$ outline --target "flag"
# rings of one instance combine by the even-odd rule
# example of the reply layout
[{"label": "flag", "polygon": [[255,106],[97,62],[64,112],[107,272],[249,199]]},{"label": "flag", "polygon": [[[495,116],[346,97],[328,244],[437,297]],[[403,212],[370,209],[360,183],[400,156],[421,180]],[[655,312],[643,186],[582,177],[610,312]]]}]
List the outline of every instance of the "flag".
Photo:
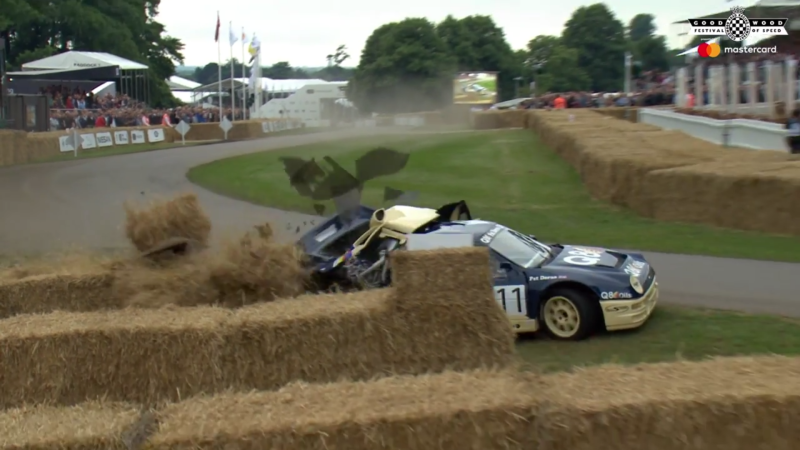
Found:
[{"label": "flag", "polygon": [[243,45],[248,43],[247,34],[243,31],[242,30],[241,39]]},{"label": "flag", "polygon": [[219,12],[218,14],[215,32],[215,42],[218,42],[219,40],[219,35],[221,23],[220,22]]},{"label": "flag", "polygon": [[248,51],[251,56],[250,63],[252,63],[260,52],[260,42],[254,34],[248,47]]},{"label": "flag", "polygon": [[231,21],[229,24],[229,42],[231,47],[236,43],[238,39],[236,35],[233,30],[232,23]]}]

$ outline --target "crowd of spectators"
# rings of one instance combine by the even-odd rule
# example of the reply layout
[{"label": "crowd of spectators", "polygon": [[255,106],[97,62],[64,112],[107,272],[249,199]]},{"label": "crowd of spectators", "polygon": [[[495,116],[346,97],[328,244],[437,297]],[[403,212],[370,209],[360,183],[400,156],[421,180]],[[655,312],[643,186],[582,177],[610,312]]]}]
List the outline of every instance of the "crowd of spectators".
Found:
[{"label": "crowd of spectators", "polygon": [[[218,107],[200,107],[188,106],[169,109],[152,109],[124,94],[107,94],[96,96],[79,88],[71,88],[63,86],[49,86],[40,91],[48,96],[50,109],[50,130],[56,130],[157,125],[166,123],[174,125],[182,120],[190,124],[195,123],[220,122],[220,111]],[[230,120],[240,120],[244,118],[244,109],[223,109],[223,114]]]}]

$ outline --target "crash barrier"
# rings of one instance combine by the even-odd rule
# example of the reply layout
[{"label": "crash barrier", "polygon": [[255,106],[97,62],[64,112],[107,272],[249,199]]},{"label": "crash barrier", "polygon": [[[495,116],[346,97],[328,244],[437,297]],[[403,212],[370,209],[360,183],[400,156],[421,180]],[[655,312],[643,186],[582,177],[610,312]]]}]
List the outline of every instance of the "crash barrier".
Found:
[{"label": "crash barrier", "polygon": [[291,384],[275,392],[230,393],[197,397],[142,412],[128,406],[110,403],[91,403],[71,408],[44,407],[0,412],[0,430],[4,437],[4,448],[147,449],[243,448],[357,450],[400,449],[404,450],[455,449],[641,450],[710,450],[793,449],[800,438],[800,429],[796,425],[800,412],[800,358],[758,357],[721,359],[700,362],[588,368],[573,373],[540,376],[507,370],[493,371],[450,372],[412,377],[391,377],[363,383],[341,382],[324,385]]},{"label": "crash barrier", "polygon": [[[19,131],[7,131],[0,131],[0,166],[33,162],[51,159],[66,152],[74,152],[75,148],[68,133],[63,131],[30,133]],[[146,128],[107,128],[102,131],[96,130],[78,130],[77,134],[79,148],[89,151],[97,151],[108,147],[124,145],[169,142],[174,140],[173,135],[161,127],[148,127]]]},{"label": "crash barrier", "polygon": [[478,129],[517,128],[523,128],[527,110],[488,110],[490,111],[472,112],[470,119],[470,126],[474,129]]},{"label": "crash barrier", "polygon": [[[503,311],[494,300],[487,250],[477,248],[397,253],[393,260],[394,280],[392,288],[351,294],[306,296],[234,309],[211,307],[156,309],[128,309],[78,313],[55,311],[46,314],[13,316],[0,322],[0,407],[45,403],[68,405],[95,398],[146,404],[227,390],[275,389],[295,380],[323,383],[346,379],[357,380],[395,374],[413,374],[509,365],[513,357],[513,335]],[[73,309],[83,310],[116,304],[89,299],[84,305],[71,304]],[[38,309],[44,313],[52,304],[47,300],[30,296],[26,301],[46,304]],[[45,280],[46,286],[54,286],[53,280]]]},{"label": "crash barrier", "polygon": [[[76,144],[78,153],[100,152],[104,149],[121,146],[167,143],[181,141],[181,136],[173,127],[152,127],[112,128],[77,130],[76,133],[64,131],[29,133],[9,130],[0,130],[0,166],[44,161],[65,153],[74,153]],[[302,127],[302,121],[290,119],[264,119],[266,120],[233,122],[227,136],[228,140],[240,140],[260,138],[275,132],[279,132]],[[225,134],[219,123],[191,124],[185,137],[185,141],[207,141],[224,140]]]},{"label": "crash barrier", "polygon": [[789,198],[800,198],[800,161],[786,153],[722,147],[690,136],[682,132],[665,130],[650,124],[637,124],[606,117],[589,110],[531,111],[527,123],[540,137],[543,143],[559,154],[576,169],[590,193],[596,198],[627,207],[644,216],[662,220],[699,223],[744,230],[800,235],[800,203],[785,201]]},{"label": "crash barrier", "polygon": [[673,111],[664,110],[642,109],[640,113],[640,122],[651,124],[667,130],[679,130],[689,135],[715,144],[761,150],[777,150],[788,153],[789,149],[786,141],[787,131],[782,124],[761,120],[732,118],[726,119],[724,113],[710,114],[710,116],[720,116],[721,120],[706,116],[685,114]]}]

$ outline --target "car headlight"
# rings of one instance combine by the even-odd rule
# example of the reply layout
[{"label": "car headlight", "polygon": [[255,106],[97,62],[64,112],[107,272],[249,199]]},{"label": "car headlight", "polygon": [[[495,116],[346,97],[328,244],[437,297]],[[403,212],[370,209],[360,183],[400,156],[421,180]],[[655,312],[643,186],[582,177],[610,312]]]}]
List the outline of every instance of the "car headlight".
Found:
[{"label": "car headlight", "polygon": [[636,293],[641,295],[644,291],[644,289],[642,285],[636,277],[632,276],[630,278],[630,282],[631,286]]}]

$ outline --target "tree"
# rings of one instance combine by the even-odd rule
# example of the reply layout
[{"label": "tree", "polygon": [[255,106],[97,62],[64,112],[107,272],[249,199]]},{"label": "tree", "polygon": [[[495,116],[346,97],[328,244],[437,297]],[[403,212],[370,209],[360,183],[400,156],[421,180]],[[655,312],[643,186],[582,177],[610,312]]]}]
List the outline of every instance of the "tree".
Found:
[{"label": "tree", "polygon": [[445,106],[451,100],[453,76],[455,65],[442,40],[437,34],[434,25],[424,18],[409,18],[402,21],[383,25],[375,30],[366,41],[359,64],[348,86],[348,96],[362,112],[398,113],[431,110]]},{"label": "tree", "polygon": [[343,62],[350,58],[350,56],[345,45],[341,45],[337,47],[335,52],[326,56],[328,67],[334,67],[332,66],[340,67]]},{"label": "tree", "polygon": [[632,18],[628,26],[628,38],[634,43],[653,36],[655,33],[656,29],[654,16],[650,14],[638,14]]},{"label": "tree", "polygon": [[558,45],[553,48],[546,64],[543,69],[543,73],[537,77],[537,89],[540,93],[545,92],[559,92],[578,91],[589,90],[591,83],[589,76],[579,65],[579,51],[566,47],[562,45]]},{"label": "tree", "polygon": [[476,15],[465,17],[459,20],[449,16],[437,25],[437,33],[456,62],[456,66],[459,71],[498,71],[498,96],[500,100],[510,99],[514,97],[516,84],[514,78],[523,75],[523,68],[521,64],[517,64],[514,56],[514,52],[506,40],[503,30],[498,26],[490,16]]},{"label": "tree", "polygon": [[642,70],[658,70],[665,71],[670,69],[670,56],[665,37],[663,36],[647,36],[634,43],[633,53],[635,60],[639,62]]},{"label": "tree", "polygon": [[559,45],[560,41],[559,37],[548,35],[539,35],[529,41],[527,45],[527,64],[534,70],[544,67],[548,61],[555,48]]},{"label": "tree", "polygon": [[595,91],[619,91],[623,85],[624,73],[624,57],[626,46],[626,40],[624,26],[604,4],[599,3],[577,8],[567,22],[561,40],[563,45],[578,52],[578,66],[584,70],[591,80],[591,89]]},{"label": "tree", "polygon": [[178,39],[165,35],[164,26],[156,21],[160,0],[66,0],[55,2],[48,0],[2,0],[3,5],[0,9],[0,28],[9,40],[9,60],[11,68],[18,68],[23,64],[47,56],[72,50],[105,52],[148,65],[151,89],[151,100],[155,106],[168,105],[175,103],[164,80],[174,74],[175,62],[182,62],[183,45]]}]

